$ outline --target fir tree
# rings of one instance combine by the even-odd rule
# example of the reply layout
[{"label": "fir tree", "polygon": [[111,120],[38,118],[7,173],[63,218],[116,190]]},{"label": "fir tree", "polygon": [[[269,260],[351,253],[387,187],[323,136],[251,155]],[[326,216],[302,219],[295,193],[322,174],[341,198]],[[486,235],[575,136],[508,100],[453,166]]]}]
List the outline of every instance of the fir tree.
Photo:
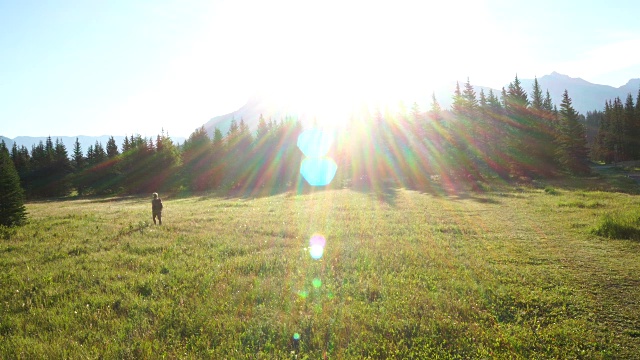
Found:
[{"label": "fir tree", "polygon": [[554,105],[552,101],[552,99],[548,90],[547,88],[545,99],[543,101],[543,108],[550,113],[552,113],[554,110]]},{"label": "fir tree", "polygon": [[636,120],[640,127],[640,90],[639,88],[636,100],[635,107]]},{"label": "fir tree", "polygon": [[64,144],[61,140],[57,138],[55,143],[54,152],[54,157],[49,178],[50,178],[50,195],[57,196],[63,196],[68,195],[71,185],[69,177],[73,170],[73,168],[68,156],[68,153]]},{"label": "fir tree", "polygon": [[435,95],[435,92],[433,92],[432,95],[431,105],[431,109],[430,110],[432,115],[435,116],[434,119],[441,119],[442,114],[442,109]]},{"label": "fir tree", "polygon": [[456,82],[456,86],[453,97],[452,96],[453,101],[451,107],[452,112],[455,114],[460,115],[464,114],[465,110],[465,100],[462,95],[462,93],[460,89],[459,82]]},{"label": "fir tree", "polygon": [[107,154],[104,149],[104,148],[100,142],[96,141],[95,145],[93,147],[93,164],[98,164],[102,162],[107,159]]},{"label": "fir tree", "polygon": [[203,126],[194,131],[185,142],[183,146],[182,157],[184,179],[187,186],[192,190],[201,191],[212,188],[212,176],[213,148],[207,132]]},{"label": "fir tree", "polygon": [[509,84],[507,90],[503,94],[503,99],[505,112],[508,117],[508,121],[505,125],[504,151],[508,156],[510,164],[511,170],[517,174],[530,176],[538,165],[532,151],[531,146],[535,145],[532,137],[530,113],[528,109],[529,103],[527,93],[522,87],[517,75],[514,81]]},{"label": "fir tree", "polygon": [[224,142],[224,138],[222,133],[221,130],[216,127],[214,131],[213,144],[214,148],[218,149],[222,149],[223,144]]},{"label": "fir tree", "polygon": [[478,108],[478,102],[476,97],[476,93],[468,78],[466,84],[465,82],[463,93],[462,91],[462,96],[464,100],[464,106],[468,116],[473,116]]},{"label": "fir tree", "polygon": [[122,150],[124,152],[125,152],[129,151],[131,147],[131,144],[128,137],[126,135],[123,141]]},{"label": "fir tree", "polygon": [[92,165],[95,163],[95,156],[94,152],[93,145],[89,145],[87,152],[86,159],[89,164]]},{"label": "fir tree", "polygon": [[484,89],[481,89],[479,95],[478,101],[478,105],[481,109],[486,110],[488,106],[488,102],[486,96],[484,92]]},{"label": "fir tree", "polygon": [[78,138],[76,138],[74,145],[72,160],[72,162],[77,172],[83,169],[85,164],[85,157],[84,159],[82,148]]},{"label": "fir tree", "polygon": [[85,168],[86,159],[84,158],[82,148],[78,138],[76,138],[73,151],[72,158],[72,164],[75,170],[75,173],[73,177],[72,182],[77,191],[79,196],[83,196],[85,187],[85,177],[83,172],[84,166]]},{"label": "fir tree", "polygon": [[235,119],[233,118],[230,123],[230,125],[227,133],[227,137],[229,138],[234,137],[237,133],[239,129],[238,130],[238,125]]},{"label": "fir tree", "polygon": [[520,81],[516,74],[515,80],[509,84],[507,94],[507,100],[505,106],[506,110],[511,114],[522,115],[525,111],[525,109],[529,106],[529,102],[528,97],[526,91],[522,87]]},{"label": "fir tree", "polygon": [[0,145],[0,225],[5,226],[14,226],[23,224],[26,220],[26,209],[24,205],[24,192],[20,185],[20,179],[5,143],[1,140]]},{"label": "fir tree", "polygon": [[589,173],[589,168],[587,160],[588,152],[586,144],[586,135],[584,127],[579,120],[579,115],[572,106],[572,102],[567,90],[564,91],[560,108],[559,117],[559,130],[556,138],[557,144],[557,155],[560,163],[573,173],[580,174],[585,174]]},{"label": "fir tree", "polygon": [[19,149],[14,141],[12,148],[11,154],[11,158],[18,173],[21,179],[21,184],[22,182],[24,188],[23,180],[27,174],[29,170],[30,164],[30,156],[28,151],[26,147],[22,144]]},{"label": "fir tree", "polygon": [[632,94],[628,93],[624,107],[623,134],[623,141],[626,152],[625,160],[636,159],[640,152],[638,141],[638,136],[640,135],[635,119],[635,107]]},{"label": "fir tree", "polygon": [[544,101],[541,88],[537,79],[535,76],[532,92],[531,106],[533,110],[539,113],[540,112],[544,109]]},{"label": "fir tree", "polygon": [[54,147],[53,142],[50,136],[48,137],[47,137],[45,146],[46,156],[48,163],[49,163],[53,160],[54,156]]},{"label": "fir tree", "polygon": [[162,135],[157,135],[156,140],[156,145],[155,143],[156,148],[156,152],[162,152],[164,146],[163,142],[164,134],[161,136]]},{"label": "fir tree", "polygon": [[115,157],[119,155],[119,152],[118,147],[115,140],[113,136],[111,136],[108,140],[106,146],[106,154],[109,159],[115,158]]},{"label": "fir tree", "polygon": [[499,99],[494,93],[492,89],[490,89],[487,98],[487,102],[490,109],[493,114],[496,115],[500,114],[502,111],[502,105]]},{"label": "fir tree", "polygon": [[258,142],[263,141],[264,137],[268,134],[269,130],[269,128],[262,114],[260,114],[260,115],[257,126],[256,137],[256,141]]},{"label": "fir tree", "polygon": [[[420,126],[422,123],[422,115],[420,111],[420,108],[417,102],[414,101],[411,108],[411,125],[417,130]],[[421,130],[415,133],[417,135],[422,132],[421,131]]]}]

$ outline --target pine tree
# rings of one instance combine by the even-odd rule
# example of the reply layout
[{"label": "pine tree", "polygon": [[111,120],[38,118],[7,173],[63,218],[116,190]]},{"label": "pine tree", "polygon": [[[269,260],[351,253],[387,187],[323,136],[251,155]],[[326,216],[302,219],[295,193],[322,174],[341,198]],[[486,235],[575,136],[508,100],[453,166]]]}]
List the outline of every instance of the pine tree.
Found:
[{"label": "pine tree", "polygon": [[544,108],[544,101],[541,88],[537,79],[537,77],[535,77],[532,91],[532,95],[531,106],[533,110],[537,112],[541,112]]},{"label": "pine tree", "polygon": [[123,141],[122,149],[123,153],[129,151],[131,147],[131,144],[128,137],[126,135]]},{"label": "pine tree", "polygon": [[78,138],[76,138],[74,145],[72,160],[72,162],[76,171],[79,171],[83,169],[85,164],[85,157],[84,159],[82,148]]},{"label": "pine tree", "polygon": [[554,105],[548,89],[547,89],[545,98],[543,101],[543,107],[547,112],[552,113],[554,110]]},{"label": "pine tree", "polygon": [[115,158],[115,157],[119,155],[119,150],[115,140],[113,136],[111,136],[108,140],[106,146],[106,154],[109,159]]},{"label": "pine tree", "polygon": [[[508,163],[505,157],[505,151],[508,147],[507,136],[508,123],[504,121],[504,112],[502,104],[498,97],[490,88],[486,101],[486,107],[483,112],[486,122],[485,129],[487,137],[486,143],[487,149],[487,162],[491,171],[504,179],[508,178],[509,172],[509,168]],[[503,97],[507,97],[503,87],[504,92]]]},{"label": "pine tree", "polygon": [[457,115],[461,115],[464,114],[465,108],[465,100],[462,95],[462,93],[460,89],[459,82],[456,82],[456,89],[455,87],[453,98],[452,96],[453,101],[451,107],[452,112]]},{"label": "pine tree", "polygon": [[224,142],[224,138],[222,133],[221,130],[216,127],[214,131],[213,144],[214,148],[218,149],[222,149],[223,144]]},{"label": "pine tree", "polygon": [[625,160],[626,150],[624,146],[624,132],[625,128],[624,123],[624,106],[620,98],[616,96],[611,107],[611,131],[610,133],[611,137],[610,141],[615,163]]},{"label": "pine tree", "polygon": [[556,138],[557,144],[557,154],[559,162],[569,170],[574,173],[579,174],[585,174],[589,173],[588,158],[588,152],[586,144],[586,133],[584,127],[579,120],[579,115],[572,106],[572,102],[567,90],[564,91],[560,108],[559,117],[559,130]]},{"label": "pine tree", "polygon": [[511,114],[515,114],[519,116],[526,112],[527,107],[529,106],[529,102],[528,97],[526,91],[522,87],[520,81],[516,74],[515,80],[509,84],[507,94],[507,99],[505,109]]},{"label": "pine tree", "polygon": [[95,156],[94,152],[93,145],[89,145],[87,152],[86,159],[89,164],[92,165],[95,163]]},{"label": "pine tree", "polygon": [[227,137],[234,137],[237,133],[239,129],[236,121],[235,118],[233,118],[230,123],[230,125],[227,133]]},{"label": "pine tree", "polygon": [[50,164],[54,157],[54,147],[53,142],[50,136],[46,139],[46,141],[45,148],[47,161],[48,161],[47,165]]},{"label": "pine tree", "polygon": [[214,133],[212,142],[213,152],[213,162],[211,165],[213,170],[212,181],[212,187],[219,187],[221,184],[223,179],[223,175],[226,171],[226,150],[224,138],[222,131],[216,127]]},{"label": "pine tree", "polygon": [[640,90],[639,88],[636,100],[635,107],[636,120],[640,127]]},{"label": "pine tree", "polygon": [[501,91],[500,100],[502,108],[506,110],[507,106],[507,93],[504,87],[502,87]]},{"label": "pine tree", "polygon": [[636,151],[635,155],[635,159],[640,159],[640,90],[639,88],[635,104],[634,114],[633,121],[633,126],[634,130],[632,135],[635,142]]},{"label": "pine tree", "polygon": [[432,116],[434,120],[440,120],[442,116],[442,109],[435,95],[435,91],[432,94],[431,106],[430,110]]},{"label": "pine tree", "polygon": [[508,85],[508,89],[503,94],[503,100],[505,112],[508,117],[508,120],[504,127],[505,129],[504,150],[509,160],[511,170],[517,174],[529,176],[534,172],[537,165],[538,165],[531,148],[534,144],[535,139],[532,139],[530,114],[528,107],[529,103],[527,93],[522,87],[520,81],[516,75],[515,80]]},{"label": "pine tree", "polygon": [[182,159],[185,184],[192,190],[201,191],[212,188],[212,176],[213,148],[207,132],[203,126],[194,131],[184,143],[182,151]]},{"label": "pine tree", "polygon": [[608,100],[605,104],[605,111],[600,114],[598,121],[598,128],[597,133],[595,137],[594,144],[592,149],[591,158],[596,161],[606,161],[607,155],[607,151],[605,143],[606,134],[608,130],[608,120],[607,116],[608,110]]},{"label": "pine tree", "polygon": [[76,189],[79,196],[83,196],[85,187],[85,177],[83,171],[85,166],[86,160],[83,155],[82,148],[78,138],[76,138],[74,145],[72,157],[71,161],[75,171],[73,176],[72,183]]},{"label": "pine tree", "polygon": [[487,109],[488,105],[487,97],[486,96],[484,92],[484,89],[481,89],[479,94],[478,101],[478,106],[484,111]]},{"label": "pine tree", "polygon": [[487,98],[487,103],[491,111],[494,115],[499,115],[502,111],[502,107],[501,103],[499,99],[494,93],[492,89],[490,89]]},{"label": "pine tree", "polygon": [[269,132],[269,128],[262,114],[261,113],[258,122],[256,134],[256,141],[259,142],[263,141],[263,140],[268,133]]},{"label": "pine tree", "polygon": [[24,188],[23,180],[27,174],[29,170],[30,164],[30,157],[27,149],[23,144],[19,149],[14,141],[12,148],[11,154],[11,158],[18,173],[21,179],[21,185],[22,183]]},{"label": "pine tree", "polygon": [[173,187],[180,181],[181,157],[180,151],[169,136],[164,134],[164,129],[161,135],[156,136],[156,151],[151,160],[151,167],[156,170],[150,174],[147,184],[148,188],[151,188],[164,191]]},{"label": "pine tree", "polygon": [[5,143],[1,140],[0,145],[0,225],[5,226],[15,226],[23,224],[26,220],[27,216],[26,209],[24,205],[24,192],[20,185],[20,179]]},{"label": "pine tree", "polygon": [[64,144],[60,139],[56,138],[54,150],[54,159],[52,165],[50,176],[50,180],[52,183],[50,186],[50,195],[57,196],[67,196],[71,187],[70,175],[73,170],[73,168],[68,156],[68,153]]},{"label": "pine tree", "polygon": [[640,151],[638,147],[638,135],[640,135],[635,120],[635,107],[632,94],[628,93],[624,107],[623,134],[623,146],[626,150],[626,155],[625,160],[636,159]]},{"label": "pine tree", "polygon": [[468,78],[466,84],[465,82],[463,93],[462,91],[462,96],[464,100],[464,106],[468,116],[473,117],[478,109],[478,102],[476,97],[476,93]]},{"label": "pine tree", "polygon": [[102,144],[98,141],[97,140],[95,144],[93,147],[93,159],[92,164],[97,164],[101,163],[105,160],[107,159],[107,155]]},{"label": "pine tree", "polygon": [[239,135],[239,142],[238,146],[247,154],[249,151],[250,146],[253,141],[253,137],[252,136],[249,127],[242,117],[238,127]]},{"label": "pine tree", "polygon": [[156,148],[156,152],[162,152],[164,146],[163,142],[164,134],[161,136],[162,135],[157,135],[156,140],[156,145],[155,143]]},{"label": "pine tree", "polygon": [[421,122],[422,118],[420,110],[420,108],[417,102],[414,101],[411,108],[411,121],[415,124],[417,124]]}]

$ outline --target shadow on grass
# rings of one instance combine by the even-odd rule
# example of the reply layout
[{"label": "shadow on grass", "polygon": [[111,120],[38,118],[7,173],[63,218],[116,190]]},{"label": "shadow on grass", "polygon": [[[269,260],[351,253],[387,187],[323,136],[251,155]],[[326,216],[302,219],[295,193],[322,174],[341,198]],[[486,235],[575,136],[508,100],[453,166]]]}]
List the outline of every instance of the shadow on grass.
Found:
[{"label": "shadow on grass", "polygon": [[95,195],[77,196],[73,196],[50,198],[44,198],[28,199],[27,203],[39,204],[56,203],[62,202],[81,201],[85,201],[91,203],[106,203],[130,201],[144,201],[152,199],[151,194],[137,194],[135,195]]},{"label": "shadow on grass", "polygon": [[368,185],[363,185],[361,184],[350,187],[351,190],[363,193],[369,194],[370,196],[375,197],[378,201],[382,202],[391,206],[395,206],[398,192],[398,188],[393,186],[387,185],[375,187]]},{"label": "shadow on grass", "polygon": [[[180,190],[166,191],[160,195],[163,200],[172,199],[197,198],[201,201],[209,200],[213,198],[232,200],[239,199],[263,198],[285,194],[294,195],[302,195],[316,192],[346,188],[363,193],[368,193],[385,203],[395,206],[398,190],[401,188],[441,197],[445,197],[455,200],[472,200],[480,203],[493,204],[501,204],[495,197],[514,197],[533,188],[556,188],[571,191],[595,191],[624,193],[634,195],[640,194],[640,182],[634,176],[640,173],[630,171],[630,167],[618,167],[610,165],[593,165],[591,175],[577,176],[568,175],[528,180],[524,182],[520,179],[501,180],[488,178],[477,181],[462,179],[447,182],[440,180],[427,179],[419,183],[409,184],[398,182],[374,182],[367,178],[345,184],[333,183],[327,186],[311,187],[302,178],[293,184],[278,184],[255,188],[238,186],[202,191]],[[93,195],[27,199],[27,203],[45,203],[75,201],[81,200],[98,203],[105,203],[129,201],[138,201],[143,202],[151,199],[151,193],[146,194],[127,194]]]}]

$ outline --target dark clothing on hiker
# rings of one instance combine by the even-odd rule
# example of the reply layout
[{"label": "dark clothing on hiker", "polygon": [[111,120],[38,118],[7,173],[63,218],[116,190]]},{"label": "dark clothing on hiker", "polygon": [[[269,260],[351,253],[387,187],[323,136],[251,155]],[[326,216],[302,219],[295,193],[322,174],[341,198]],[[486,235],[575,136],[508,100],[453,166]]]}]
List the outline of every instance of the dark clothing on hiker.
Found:
[{"label": "dark clothing on hiker", "polygon": [[156,224],[156,218],[157,216],[160,226],[162,223],[162,211],[163,207],[162,200],[159,198],[154,198],[152,201],[152,212],[154,224]]}]

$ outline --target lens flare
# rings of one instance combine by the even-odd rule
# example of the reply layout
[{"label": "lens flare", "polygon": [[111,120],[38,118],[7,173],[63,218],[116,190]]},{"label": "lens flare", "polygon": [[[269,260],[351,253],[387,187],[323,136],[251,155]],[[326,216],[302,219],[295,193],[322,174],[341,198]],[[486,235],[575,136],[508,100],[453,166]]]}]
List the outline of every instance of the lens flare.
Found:
[{"label": "lens flare", "polygon": [[300,334],[296,332],[296,333],[293,334],[293,340],[296,341],[300,340]]},{"label": "lens flare", "polygon": [[301,165],[300,172],[304,179],[312,186],[325,186],[331,183],[337,171],[337,164],[333,159],[326,157],[308,157],[303,160]]},{"label": "lens flare", "polygon": [[315,289],[316,287],[316,289],[321,287],[322,283],[321,279],[317,278],[315,278],[314,280],[313,278],[312,284]]},{"label": "lens flare", "polygon": [[313,234],[310,240],[310,249],[309,247],[310,254],[313,259],[318,260],[322,258],[324,252],[324,248],[326,244],[326,240],[323,235],[317,234]]},{"label": "lens flare", "polygon": [[298,137],[297,145],[306,157],[324,157],[329,151],[333,142],[333,136],[327,132],[316,129],[309,129],[302,132]]},{"label": "lens flare", "polygon": [[337,165],[335,161],[326,155],[330,152],[333,141],[333,136],[328,132],[317,129],[310,129],[302,132],[298,137],[297,146],[305,156],[301,164],[300,172],[304,179],[312,186],[325,186],[329,184],[335,176],[337,169]]}]

